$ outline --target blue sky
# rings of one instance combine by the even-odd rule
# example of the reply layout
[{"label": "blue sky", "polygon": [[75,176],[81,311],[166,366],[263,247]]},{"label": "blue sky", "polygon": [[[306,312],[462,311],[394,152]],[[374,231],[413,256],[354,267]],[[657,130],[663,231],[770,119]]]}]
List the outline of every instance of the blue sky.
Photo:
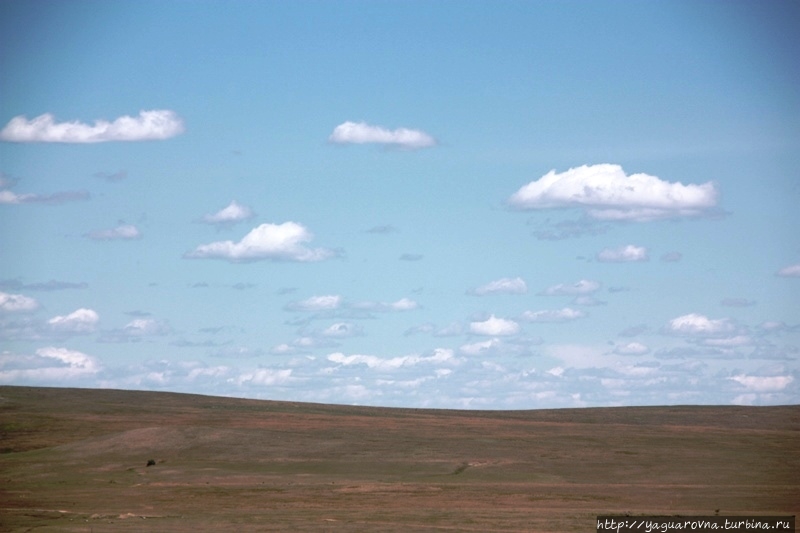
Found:
[{"label": "blue sky", "polygon": [[800,74],[797,2],[361,2],[63,2],[6,0],[0,7],[0,383],[180,391],[270,399],[393,406],[508,409],[653,404],[786,404],[800,401],[800,213]]}]

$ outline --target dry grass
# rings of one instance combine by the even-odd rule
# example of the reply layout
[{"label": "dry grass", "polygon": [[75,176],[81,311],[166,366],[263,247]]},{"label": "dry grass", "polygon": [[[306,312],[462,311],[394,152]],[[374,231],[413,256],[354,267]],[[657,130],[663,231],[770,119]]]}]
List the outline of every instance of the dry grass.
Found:
[{"label": "dry grass", "polygon": [[663,407],[574,409],[500,412],[388,409],[259,401],[177,394],[126,391],[0,387],[0,531],[431,531],[593,531],[597,514],[800,514],[800,407]]}]

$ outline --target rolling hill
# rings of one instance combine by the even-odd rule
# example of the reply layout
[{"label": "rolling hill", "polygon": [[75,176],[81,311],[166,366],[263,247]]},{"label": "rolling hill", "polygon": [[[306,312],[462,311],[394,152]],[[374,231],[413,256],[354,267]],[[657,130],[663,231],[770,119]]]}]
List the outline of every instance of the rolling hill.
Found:
[{"label": "rolling hill", "polygon": [[624,407],[518,411],[476,411],[397,409],[264,401],[155,392],[2,386],[0,390],[0,531],[531,531],[574,532],[595,531],[595,517],[601,514],[786,515],[800,512],[800,406],[752,407],[720,406]]}]

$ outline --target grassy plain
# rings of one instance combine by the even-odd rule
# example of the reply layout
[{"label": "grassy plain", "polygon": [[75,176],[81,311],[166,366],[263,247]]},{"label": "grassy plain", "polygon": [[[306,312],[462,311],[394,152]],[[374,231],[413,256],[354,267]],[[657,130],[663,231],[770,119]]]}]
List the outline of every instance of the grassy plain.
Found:
[{"label": "grassy plain", "polygon": [[800,514],[800,406],[758,407],[712,406],[639,407],[511,411],[473,411],[394,409],[262,401],[168,393],[2,386],[0,390],[0,531],[74,532],[323,531],[482,531],[593,532],[598,514],[769,515]]}]

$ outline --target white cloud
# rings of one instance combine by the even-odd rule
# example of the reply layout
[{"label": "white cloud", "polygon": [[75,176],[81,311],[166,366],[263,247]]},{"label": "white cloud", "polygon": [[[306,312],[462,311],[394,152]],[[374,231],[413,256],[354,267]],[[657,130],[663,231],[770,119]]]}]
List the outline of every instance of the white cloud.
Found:
[{"label": "white cloud", "polygon": [[129,141],[162,140],[181,134],[184,130],[183,122],[175,112],[168,110],[153,110],[149,111],[141,111],[137,117],[125,116],[120,117],[111,122],[104,120],[97,120],[92,126],[78,121],[57,123],[52,114],[47,113],[30,120],[23,116],[14,117],[0,132],[0,140],[14,142],[92,143],[114,141]]},{"label": "white cloud", "polygon": [[390,358],[382,358],[371,355],[346,355],[340,352],[335,353],[328,355],[327,360],[344,366],[361,365],[365,365],[369,368],[384,371],[396,370],[402,367],[413,367],[422,364],[432,364],[453,363],[455,360],[452,350],[439,348],[434,350],[430,355],[409,355]]},{"label": "white cloud", "polygon": [[278,355],[294,354],[298,352],[298,349],[295,347],[285,343],[282,343],[271,348],[270,353]]},{"label": "white cloud", "polygon": [[89,333],[94,331],[99,321],[99,316],[97,312],[91,309],[81,308],[67,315],[53,317],[48,322],[52,329],[59,332],[70,333]]},{"label": "white cloud", "polygon": [[303,336],[296,339],[292,342],[292,346],[296,347],[299,350],[306,350],[329,346],[335,346],[338,344],[330,340],[330,338],[324,338],[320,335],[315,337],[309,336]]},{"label": "white cloud", "polygon": [[350,323],[346,323],[342,322],[331,325],[320,332],[320,335],[324,337],[335,338],[345,338],[360,335],[362,331],[361,327]]},{"label": "white cloud", "polygon": [[646,248],[633,245],[628,245],[617,248],[607,248],[601,251],[597,255],[597,259],[602,262],[627,262],[648,261],[648,253]]},{"label": "white cloud", "polygon": [[768,332],[774,332],[783,331],[791,328],[787,324],[781,321],[766,321],[759,324],[759,329]]},{"label": "white cloud", "polygon": [[22,194],[17,194],[9,190],[0,190],[0,204],[11,204],[9,205],[39,203],[50,204],[59,204],[70,201],[88,200],[90,196],[88,192],[84,191],[63,191],[45,195],[28,193]]},{"label": "white cloud", "polygon": [[509,294],[526,294],[528,289],[524,280],[519,277],[515,278],[502,278],[471,290],[470,293],[481,296],[488,294],[502,293]]},{"label": "white cloud", "polygon": [[0,292],[0,312],[27,312],[32,311],[38,308],[38,303],[35,299],[19,294],[11,294],[3,292]]},{"label": "white cloud", "polygon": [[85,235],[87,237],[94,240],[133,240],[141,237],[141,233],[136,226],[128,224],[124,224],[112,229],[106,230],[99,230],[93,231]]},{"label": "white cloud", "polygon": [[417,149],[433,146],[437,144],[435,139],[423,131],[404,128],[389,130],[379,126],[370,125],[363,122],[355,122],[347,121],[337,126],[329,137],[329,141],[338,144],[361,144],[372,143],[392,145],[408,149]]},{"label": "white cloud", "polygon": [[470,332],[478,335],[495,336],[504,336],[513,335],[519,332],[519,326],[515,321],[499,318],[492,315],[486,320],[482,321],[470,322]]},{"label": "white cloud", "polygon": [[791,376],[772,376],[764,377],[744,375],[738,375],[727,379],[738,382],[749,390],[757,392],[769,392],[782,390],[795,379]]},{"label": "white cloud", "polygon": [[496,351],[502,346],[502,341],[496,338],[488,340],[474,343],[465,344],[459,347],[459,351],[464,354],[472,356],[487,355]]},{"label": "white cloud", "polygon": [[703,315],[692,313],[669,320],[667,327],[668,332],[680,335],[715,336],[728,333],[734,330],[733,324],[727,319],[710,319]]},{"label": "white cloud", "polygon": [[5,354],[0,360],[0,382],[9,383],[16,383],[23,381],[38,383],[60,382],[66,380],[89,376],[99,372],[100,366],[95,359],[81,352],[55,347],[47,347],[37,350],[35,356],[16,356]]},{"label": "white cloud", "polygon": [[232,380],[239,385],[278,385],[286,383],[291,379],[292,369],[275,369],[261,368],[250,372],[245,372]]},{"label": "white cloud", "polygon": [[134,319],[124,326],[123,331],[122,329],[124,335],[132,337],[138,337],[156,335],[163,335],[170,332],[169,326],[164,322],[153,319]]},{"label": "white cloud", "polygon": [[352,305],[354,309],[378,312],[401,311],[405,311],[417,309],[419,305],[417,302],[408,298],[402,298],[394,302],[375,302],[369,301],[359,302]]},{"label": "white cloud", "polygon": [[571,285],[561,284],[552,286],[545,290],[542,294],[547,295],[583,295],[592,293],[596,291],[600,288],[600,283],[590,280],[581,280]]},{"label": "white cloud", "polygon": [[523,320],[531,322],[561,322],[575,320],[586,316],[584,312],[566,307],[559,310],[526,311],[519,317]]},{"label": "white cloud", "polygon": [[509,204],[520,209],[541,209],[578,207],[586,209],[588,215],[596,219],[609,220],[646,221],[660,219],[703,215],[716,205],[718,193],[714,185],[710,182],[700,185],[667,182],[657,177],[641,173],[627,176],[621,166],[612,164],[600,164],[577,167],[559,174],[552,170],[541,178],[522,187],[508,199]]},{"label": "white cloud", "polygon": [[453,350],[445,348],[435,348],[431,353],[431,355],[424,358],[423,359],[428,362],[440,363],[447,362],[452,362],[455,360],[454,357]]},{"label": "white cloud", "polygon": [[726,347],[730,348],[749,345],[753,344],[753,340],[751,337],[744,335],[737,335],[732,337],[716,338],[704,339],[703,344],[707,346],[721,347],[725,348]]},{"label": "white cloud", "polygon": [[642,355],[647,354],[650,350],[647,346],[641,343],[635,342],[625,344],[617,345],[614,348],[613,353],[620,355]]},{"label": "white cloud", "polygon": [[403,365],[407,359],[400,357],[389,359],[382,359],[376,356],[370,355],[361,355],[357,354],[347,356],[340,352],[327,355],[327,360],[336,363],[347,366],[363,364],[371,368],[397,368]]},{"label": "white cloud", "polygon": [[787,277],[800,277],[800,263],[792,265],[780,269],[777,273],[778,276]]},{"label": "white cloud", "polygon": [[230,370],[229,367],[223,366],[217,366],[215,367],[199,367],[191,369],[188,374],[186,379],[189,381],[195,381],[199,377],[210,377],[217,378],[222,377],[228,374]]},{"label": "white cloud", "polygon": [[231,225],[243,221],[248,220],[254,217],[254,213],[249,207],[241,205],[234,200],[226,207],[215,213],[205,215],[202,219],[204,223],[219,225]]},{"label": "white cloud", "polygon": [[418,308],[418,303],[408,298],[402,298],[396,301],[389,304],[389,309],[397,311],[412,310]]},{"label": "white cloud", "polygon": [[431,334],[437,337],[450,337],[464,335],[464,325],[458,322],[454,322],[442,327],[440,327],[431,323],[426,323],[408,328],[403,334],[407,336],[424,333]]},{"label": "white cloud", "polygon": [[95,372],[98,366],[95,359],[79,351],[70,350],[63,348],[47,347],[37,350],[36,354],[40,356],[58,360],[66,364],[72,369],[78,370],[80,372]]},{"label": "white cloud", "polygon": [[188,258],[224,259],[233,262],[263,260],[310,262],[321,261],[335,256],[335,251],[322,248],[311,249],[302,244],[313,239],[313,235],[302,225],[294,222],[286,222],[281,224],[262,224],[252,230],[238,242],[228,241],[219,241],[199,246],[193,251],[184,255]]},{"label": "white cloud", "polygon": [[171,329],[169,325],[166,321],[147,318],[137,318],[127,323],[122,329],[115,329],[104,333],[99,340],[102,342],[125,343],[130,342],[139,342],[147,337],[167,335],[171,333]]},{"label": "white cloud", "polygon": [[290,303],[286,307],[287,310],[296,311],[305,311],[309,312],[331,310],[339,308],[342,302],[342,297],[338,295],[325,295],[321,296],[313,296],[304,300]]}]

